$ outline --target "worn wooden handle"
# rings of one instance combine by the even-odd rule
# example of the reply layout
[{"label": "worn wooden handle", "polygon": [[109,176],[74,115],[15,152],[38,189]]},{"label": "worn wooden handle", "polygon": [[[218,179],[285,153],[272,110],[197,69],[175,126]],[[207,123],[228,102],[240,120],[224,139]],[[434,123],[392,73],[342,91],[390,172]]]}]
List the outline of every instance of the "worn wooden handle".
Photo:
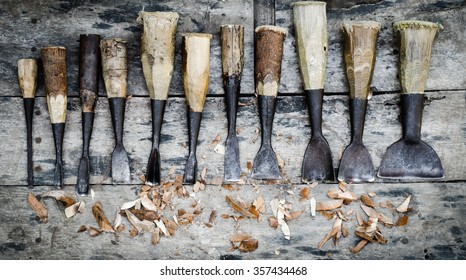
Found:
[{"label": "worn wooden handle", "polygon": [[66,119],[67,95],[67,84],[66,61],[66,47],[57,46],[55,47],[46,47],[41,50],[41,56],[44,70],[45,90],[50,118],[52,124],[59,123],[65,123]]},{"label": "worn wooden handle", "polygon": [[210,71],[210,41],[213,35],[202,33],[188,33],[183,35],[182,39],[183,67],[183,81],[187,104],[192,112],[202,112],[208,88]]},{"label": "worn wooden handle", "polygon": [[108,98],[126,98],[127,84],[127,53],[126,40],[119,38],[109,38],[100,40],[101,57],[102,61],[102,69],[104,81]]},{"label": "worn wooden handle", "polygon": [[301,73],[305,90],[309,90],[324,89],[326,68],[328,49],[327,20],[326,17],[326,3],[315,1],[304,1],[292,3],[296,42]]},{"label": "worn wooden handle", "polygon": [[141,59],[144,76],[151,99],[158,100],[167,100],[169,89],[173,74],[174,65],[175,43],[176,28],[179,16],[177,12],[139,12],[138,22],[143,23],[143,32],[141,40]]},{"label": "worn wooden handle", "polygon": [[424,93],[426,81],[428,77],[432,46],[436,35],[439,30],[443,28],[440,24],[430,22],[409,20],[407,21],[403,21],[395,22],[393,26],[395,31],[399,31],[401,39],[399,71],[400,80],[403,94],[418,93]]},{"label": "worn wooden handle", "polygon": [[342,28],[345,42],[344,45],[344,58],[347,76],[350,87],[350,98],[366,99],[370,98],[371,94],[370,86],[372,78],[376,56],[376,49],[377,37],[380,26],[379,22],[369,21],[357,21],[353,22],[344,22]]},{"label": "worn wooden handle", "polygon": [[244,63],[244,26],[240,25],[223,25],[220,27],[221,31],[221,50],[222,68],[222,72],[224,77],[229,77],[234,76],[241,77],[243,69]]},{"label": "worn wooden handle", "polygon": [[21,92],[23,98],[34,98],[36,93],[37,85],[37,61],[34,59],[21,59],[17,61],[18,69],[18,76],[19,84]]},{"label": "worn wooden handle", "polygon": [[100,52],[99,48],[100,40],[100,36],[96,34],[81,34],[80,37],[79,62],[79,90],[82,108],[82,112],[94,112],[95,105],[98,96],[100,65]]},{"label": "worn wooden handle", "polygon": [[258,26],[255,31],[256,35],[255,68],[256,95],[277,96],[281,72],[281,65],[283,53],[283,44],[287,31],[283,28],[275,26]]}]

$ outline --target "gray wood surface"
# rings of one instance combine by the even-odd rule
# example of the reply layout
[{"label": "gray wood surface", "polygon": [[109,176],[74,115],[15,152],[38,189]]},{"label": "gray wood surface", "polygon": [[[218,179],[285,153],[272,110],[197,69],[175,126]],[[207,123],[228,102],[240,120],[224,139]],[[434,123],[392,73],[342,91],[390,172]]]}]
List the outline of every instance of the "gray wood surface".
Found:
[{"label": "gray wood surface", "polygon": [[[151,1],[147,0],[107,1],[6,0],[0,3],[0,156],[0,259],[391,259],[466,259],[465,245],[466,137],[466,35],[464,31],[466,4],[463,0],[327,1],[329,52],[323,111],[323,132],[331,147],[335,172],[342,154],[350,139],[347,83],[343,68],[341,23],[345,20],[375,20],[381,23],[373,82],[374,96],[369,101],[364,134],[364,141],[377,169],[387,147],[400,138],[398,62],[399,39],[390,27],[396,20],[415,19],[438,22],[445,26],[434,42],[422,126],[422,139],[434,148],[441,159],[447,176],[442,180],[420,182],[376,179],[375,183],[349,185],[356,195],[374,191],[376,204],[388,200],[396,205],[412,194],[408,224],[403,227],[386,228],[379,224],[388,244],[367,244],[357,255],[348,251],[360,241],[354,234],[356,223],[355,214],[346,222],[351,234],[336,246],[330,240],[319,250],[317,244],[330,230],[333,223],[320,214],[311,219],[308,201],[299,201],[299,192],[304,186],[300,180],[302,158],[311,133],[296,53],[290,0],[258,1],[268,11],[261,20],[252,0]],[[212,34],[210,84],[201,124],[198,147],[199,172],[206,167],[206,190],[193,194],[193,186],[185,186],[192,197],[174,199],[174,208],[164,211],[168,218],[179,208],[189,209],[195,200],[202,212],[191,225],[180,227],[174,237],[162,237],[158,246],[150,246],[150,235],[146,233],[131,239],[127,229],[118,235],[104,234],[93,238],[87,233],[76,233],[81,225],[97,226],[90,207],[99,200],[112,223],[117,206],[136,198],[146,166],[151,146],[151,126],[150,103],[141,67],[139,52],[142,27],[135,22],[140,10],[151,11],[175,11],[181,14],[177,30],[175,70],[165,114],[161,141],[162,177],[169,181],[169,171],[182,176],[188,152],[186,107],[181,76],[181,34],[187,32],[206,32]],[[81,33],[96,33],[106,37],[124,37],[128,39],[129,63],[128,96],[125,124],[124,143],[131,159],[131,182],[126,185],[112,185],[110,162],[114,143],[107,97],[101,80],[91,145],[91,182],[96,198],[74,196],[74,187],[82,147],[81,114],[78,93],[78,40]],[[36,187],[31,190],[26,188],[26,133],[24,111],[17,80],[17,59],[39,56],[41,47],[60,44],[67,48],[68,108],[64,145],[65,192],[87,203],[85,212],[70,219],[64,217],[62,205],[49,198],[44,201],[50,213],[47,225],[38,221],[26,202],[27,192],[39,195],[52,188],[55,155],[50,120],[44,95],[44,80],[41,60],[39,66],[38,87],[33,124],[34,176]],[[254,23],[271,19],[272,11],[277,25],[287,29],[279,97],[274,123],[272,146],[283,161],[283,181],[272,184],[251,180],[247,162],[252,162],[260,146],[259,119],[254,91]],[[219,134],[221,146],[227,138],[227,124],[221,74],[219,26],[228,23],[245,25],[245,61],[237,123],[241,165],[245,182],[230,191],[220,186],[223,175],[223,155],[215,152],[211,143]],[[261,221],[242,220],[238,223],[220,218],[222,213],[235,214],[225,201],[225,195],[251,202],[261,194],[266,201],[266,213]],[[287,199],[296,210],[305,210],[301,217],[290,222],[291,241],[285,240],[280,229],[274,230],[266,224],[271,212],[269,201],[275,198]],[[259,248],[251,253],[230,252],[228,238],[240,230],[259,240]],[[318,184],[310,193],[318,200],[324,200],[328,190],[337,187],[336,183]],[[359,201],[343,206],[344,213],[350,210],[362,212]],[[217,210],[218,216],[210,228],[205,225],[212,210]],[[379,208],[385,215],[391,215],[389,210]]]}]

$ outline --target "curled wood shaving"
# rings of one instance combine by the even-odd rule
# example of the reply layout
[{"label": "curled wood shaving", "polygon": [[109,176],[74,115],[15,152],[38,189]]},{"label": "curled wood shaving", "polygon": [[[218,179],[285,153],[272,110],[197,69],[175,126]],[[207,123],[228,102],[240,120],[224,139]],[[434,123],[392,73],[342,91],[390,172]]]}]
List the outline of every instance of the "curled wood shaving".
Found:
[{"label": "curled wood shaving", "polygon": [[404,213],[408,211],[408,207],[411,199],[411,195],[410,195],[403,201],[404,202],[395,209],[400,213]]},{"label": "curled wood shaving", "polygon": [[230,196],[226,196],[226,201],[232,209],[246,217],[255,219],[256,217],[256,216],[252,214],[249,210],[242,206],[238,203],[233,200]]},{"label": "curled wood shaving", "polygon": [[61,202],[66,206],[64,207],[69,207],[77,202],[70,196],[65,193],[65,191],[61,190],[53,190],[51,191],[45,192],[42,196],[43,198],[47,197],[51,197]]},{"label": "curled wood shaving", "polygon": [[258,247],[258,240],[256,239],[247,239],[249,240],[245,240],[241,241],[239,247],[238,245],[238,250],[242,252],[251,252],[255,251]]},{"label": "curled wood shaving", "polygon": [[40,202],[37,199],[32,193],[28,193],[27,200],[29,206],[40,219],[43,223],[47,223],[48,216],[48,212],[44,205]]},{"label": "curled wood shaving", "polygon": [[377,207],[376,206],[375,204],[369,196],[365,194],[362,194],[360,197],[362,203],[367,206],[373,208]]},{"label": "curled wood shaving", "polygon": [[101,206],[100,202],[96,202],[92,207],[92,211],[93,215],[96,220],[98,224],[100,229],[107,232],[114,232],[114,230],[113,228],[106,217],[103,212],[102,205]]},{"label": "curled wood shaving", "polygon": [[343,199],[335,199],[337,200],[323,201],[317,201],[316,204],[316,211],[324,211],[333,210],[341,207],[343,203]]}]

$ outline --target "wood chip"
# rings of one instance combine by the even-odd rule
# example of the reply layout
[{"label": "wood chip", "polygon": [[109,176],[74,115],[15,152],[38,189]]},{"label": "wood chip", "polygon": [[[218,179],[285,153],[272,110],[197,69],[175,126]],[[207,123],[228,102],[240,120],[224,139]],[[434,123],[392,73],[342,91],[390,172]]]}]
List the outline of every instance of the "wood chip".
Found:
[{"label": "wood chip", "polygon": [[338,185],[339,189],[344,192],[348,190],[347,189],[348,184],[346,182],[342,181],[340,181]]},{"label": "wood chip", "polygon": [[122,210],[124,210],[132,208],[136,206],[136,204],[140,202],[141,200],[141,198],[138,198],[138,199],[131,201],[123,203],[121,207],[119,208]]},{"label": "wood chip", "polygon": [[151,244],[153,245],[157,245],[159,243],[160,239],[160,229],[158,228],[154,228],[151,233]]},{"label": "wood chip", "polygon": [[264,214],[266,211],[265,205],[265,201],[263,197],[261,196],[260,196],[253,201],[253,205],[257,211]]},{"label": "wood chip", "polygon": [[255,251],[258,247],[258,240],[256,239],[248,239],[250,240],[245,240],[241,241],[239,246],[238,249],[239,251],[244,252],[251,252]]},{"label": "wood chip", "polygon": [[327,234],[319,243],[318,245],[318,249],[322,249],[320,248],[331,238],[339,232],[341,231],[341,228],[342,220],[338,218],[336,218],[336,219],[331,230]]},{"label": "wood chip", "polygon": [[71,196],[67,195],[65,191],[61,190],[51,190],[53,191],[44,192],[46,193],[42,194],[42,198],[49,197],[55,198],[57,200],[63,203],[66,208],[76,203],[76,201]]},{"label": "wood chip", "polygon": [[350,250],[351,252],[351,253],[355,254],[359,252],[369,241],[368,241],[364,239],[360,241],[355,247]]},{"label": "wood chip", "polygon": [[157,228],[161,228],[160,229],[165,236],[170,236],[170,235],[164,223],[162,222],[164,221],[155,220],[154,223],[156,224]]},{"label": "wood chip", "polygon": [[411,199],[411,195],[410,195],[403,201],[404,202],[395,209],[400,213],[404,213],[408,211],[408,207]]},{"label": "wood chip", "polygon": [[221,139],[221,135],[219,134],[218,133],[214,140],[210,143],[209,147],[212,148],[216,146],[219,142]]},{"label": "wood chip", "polygon": [[275,229],[279,228],[278,227],[278,221],[276,217],[271,216],[270,215],[267,219],[269,226]]},{"label": "wood chip", "polygon": [[303,210],[299,211],[290,212],[289,218],[286,219],[287,221],[296,219],[305,211]]},{"label": "wood chip", "polygon": [[396,226],[405,226],[408,222],[408,216],[400,216],[397,221],[396,224]]},{"label": "wood chip", "polygon": [[300,194],[300,201],[301,201],[309,199],[310,192],[310,188],[306,187],[302,189],[299,194]]},{"label": "wood chip", "polygon": [[157,206],[153,203],[153,201],[146,196],[143,196],[140,201],[143,207],[147,210],[157,211],[158,210]]},{"label": "wood chip", "polygon": [[233,200],[230,196],[226,196],[226,201],[232,209],[246,217],[255,219],[256,217],[256,216],[252,214],[249,210],[245,208],[238,203]]},{"label": "wood chip", "polygon": [[93,215],[96,220],[98,224],[100,229],[107,232],[114,232],[114,230],[110,223],[106,217],[103,212],[102,206],[100,202],[96,202],[92,207],[92,211]]},{"label": "wood chip", "polygon": [[311,215],[313,217],[315,217],[316,213],[316,201],[314,197],[312,197],[310,201],[310,205]]},{"label": "wood chip", "polygon": [[93,237],[100,235],[103,231],[100,229],[94,228],[96,227],[89,226],[88,228],[87,226],[87,230],[92,238]]},{"label": "wood chip", "polygon": [[363,220],[361,215],[359,211],[357,211],[356,214],[356,218],[358,222],[359,227],[360,226],[363,226],[364,224],[364,220]]},{"label": "wood chip", "polygon": [[327,192],[327,196],[332,199],[338,199],[340,194],[343,193],[340,189],[331,189]]},{"label": "wood chip", "polygon": [[316,204],[316,211],[324,211],[333,210],[341,207],[343,203],[343,199],[335,199],[337,200],[321,201],[317,201]]},{"label": "wood chip", "polygon": [[47,223],[48,215],[47,209],[45,207],[42,203],[37,200],[36,195],[35,197],[32,193],[28,193],[27,200],[29,206],[40,219],[43,223]]},{"label": "wood chip", "polygon": [[290,230],[288,225],[285,221],[285,220],[281,218],[277,218],[278,223],[281,227],[281,229],[284,235],[285,239],[290,240],[290,234],[291,236]]},{"label": "wood chip", "polygon": [[74,216],[78,213],[82,213],[84,208],[84,202],[80,201],[66,208],[65,209],[65,216],[68,218],[70,218]]},{"label": "wood chip", "polygon": [[231,237],[230,236],[230,241],[233,242],[239,242],[253,238],[249,235],[244,233],[238,233],[236,234]]},{"label": "wood chip", "polygon": [[205,185],[199,181],[195,181],[197,182],[193,185],[193,192],[196,193],[200,191],[201,190],[205,189]]},{"label": "wood chip", "polygon": [[227,190],[231,191],[235,190],[239,190],[240,189],[230,184],[222,184],[222,187]]},{"label": "wood chip", "polygon": [[85,225],[81,225],[77,232],[79,233],[83,232],[87,230],[87,227]]},{"label": "wood chip", "polygon": [[249,172],[252,172],[252,163],[249,161],[247,161],[247,168]]},{"label": "wood chip", "polygon": [[362,203],[367,206],[373,208],[377,207],[376,206],[375,204],[369,196],[365,194],[362,194],[360,197]]}]

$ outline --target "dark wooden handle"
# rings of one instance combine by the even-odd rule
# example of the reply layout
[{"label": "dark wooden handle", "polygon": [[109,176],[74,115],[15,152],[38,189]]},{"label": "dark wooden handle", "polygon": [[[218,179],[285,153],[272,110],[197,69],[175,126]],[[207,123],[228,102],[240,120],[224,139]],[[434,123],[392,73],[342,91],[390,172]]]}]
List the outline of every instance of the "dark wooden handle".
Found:
[{"label": "dark wooden handle", "polygon": [[100,66],[100,51],[99,47],[100,41],[100,36],[96,34],[81,34],[80,37],[79,60],[79,92],[81,100],[82,112],[93,112],[95,107],[95,103],[98,96]]}]

